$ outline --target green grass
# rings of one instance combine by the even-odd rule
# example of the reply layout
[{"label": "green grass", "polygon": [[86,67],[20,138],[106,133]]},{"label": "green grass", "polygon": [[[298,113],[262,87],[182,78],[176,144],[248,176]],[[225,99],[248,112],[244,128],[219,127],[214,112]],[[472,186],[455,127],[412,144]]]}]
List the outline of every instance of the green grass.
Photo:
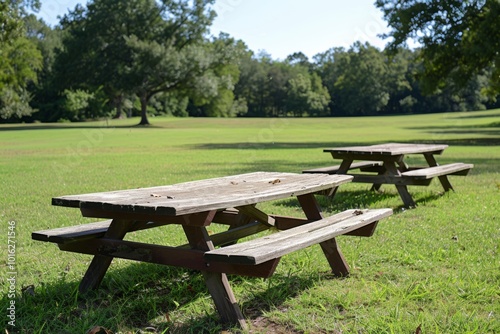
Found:
[{"label": "green grass", "polygon": [[[343,279],[334,279],[318,245],[283,257],[274,276],[268,280],[230,276],[232,287],[254,333],[389,333],[415,333],[419,325],[424,333],[500,333],[500,167],[500,145],[499,110],[484,112],[385,117],[302,119],[191,119],[155,118],[149,128],[134,127],[138,120],[114,120],[107,123],[0,125],[0,208],[3,263],[7,262],[7,242],[8,222],[16,221],[16,329],[23,333],[84,333],[97,324],[118,333],[218,333],[228,329],[221,325],[201,276],[195,272],[122,260],[114,261],[100,289],[85,296],[78,295],[77,286],[92,257],[59,251],[56,245],[31,240],[31,231],[89,222],[77,210],[50,206],[52,196],[152,186],[254,171],[299,172],[304,169],[332,164],[331,158],[321,148],[348,145],[399,142],[445,143],[451,145],[439,159],[440,163],[461,162],[474,163],[475,167],[469,176],[450,178],[457,192],[443,194],[440,184],[434,180],[430,187],[410,187],[418,205],[416,209],[404,210],[394,187],[384,186],[381,193],[368,192],[369,185],[347,184],[342,186],[334,201],[318,198],[325,211],[332,213],[355,207],[389,207],[395,209],[395,215],[381,222],[372,238],[340,237],[339,242],[352,270],[351,277]],[[134,240],[159,243],[184,243],[183,233],[175,225],[134,233]],[[296,199],[263,204],[264,211],[294,216],[301,214]],[[4,292],[0,305],[4,321],[9,301],[7,276],[0,283]],[[419,163],[419,158],[413,156],[410,162]]]}]

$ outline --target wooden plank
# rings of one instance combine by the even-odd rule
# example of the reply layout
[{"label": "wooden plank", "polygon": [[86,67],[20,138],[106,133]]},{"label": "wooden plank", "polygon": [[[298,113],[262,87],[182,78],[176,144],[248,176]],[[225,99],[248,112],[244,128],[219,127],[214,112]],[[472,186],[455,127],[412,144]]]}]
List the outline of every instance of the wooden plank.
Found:
[{"label": "wooden plank", "polygon": [[357,146],[333,148],[326,149],[323,151],[338,154],[356,154],[369,156],[373,155],[392,156],[396,155],[415,154],[424,153],[441,154],[449,145],[433,144],[422,144],[400,143],[387,143],[385,144],[362,146]]},{"label": "wooden plank", "polygon": [[353,182],[358,183],[386,184],[390,184],[406,186],[407,185],[423,186],[427,186],[431,183],[431,179],[420,179],[405,177],[407,178],[397,175],[388,175],[390,174],[374,175],[352,174],[353,178]]},{"label": "wooden plank", "polygon": [[[348,153],[338,152],[331,152],[333,159],[341,159],[345,161],[352,160],[366,160],[390,162],[399,162],[403,161],[404,157],[405,156],[401,154],[397,155],[392,155],[377,153],[368,153],[352,152]],[[345,174],[344,172],[340,174]]]},{"label": "wooden plank", "polygon": [[220,246],[229,244],[238,241],[238,240],[258,233],[269,229],[269,226],[266,225],[259,222],[253,222],[248,224],[230,229],[224,232],[219,233],[211,235],[210,234],[210,238],[214,246]]},{"label": "wooden plank", "polygon": [[104,255],[110,257],[150,263],[180,267],[193,270],[207,271],[219,273],[234,274],[254,277],[269,278],[274,272],[278,263],[271,261],[263,263],[257,266],[252,266],[222,263],[211,263],[209,267],[203,256],[205,251],[187,248],[164,246],[128,241],[101,238],[60,245],[61,250],[83,254],[96,255]]},{"label": "wooden plank", "polygon": [[[237,303],[236,299],[227,279],[227,275],[223,273],[217,273],[205,271],[202,271],[205,281],[205,283],[211,295],[220,316],[223,322],[237,324],[243,328],[247,328],[245,319]],[[182,226],[188,239],[189,243],[193,249],[205,251],[209,251],[214,249],[213,244],[204,226]],[[215,209],[213,212],[204,219],[212,221],[216,213]]]},{"label": "wooden plank", "polygon": [[[331,268],[334,275],[341,276],[346,276],[349,272],[349,266],[336,242],[335,238],[332,238],[319,243],[323,252]],[[307,218],[315,222],[323,220],[323,215],[320,207],[316,199],[313,195],[309,194],[298,197],[299,202]],[[346,218],[351,216],[352,212],[346,211],[336,215],[339,220],[342,220],[342,215]],[[347,168],[352,161],[344,160],[341,168]]]},{"label": "wooden plank", "polygon": [[451,164],[443,165],[432,167],[425,168],[403,172],[402,176],[406,177],[410,177],[416,179],[431,179],[438,176],[447,175],[467,175],[468,173],[474,166],[473,164],[457,163],[453,163]]},{"label": "wooden plank", "polygon": [[[452,190],[454,190],[452,185],[447,176],[448,175],[442,175],[437,177],[446,192]],[[427,162],[429,167],[432,167],[439,166],[433,154],[424,154],[424,156]]]},{"label": "wooden plank", "polygon": [[[51,242],[61,244],[63,244],[86,240],[103,237],[108,229],[112,220],[91,223],[40,231],[32,232],[32,239],[40,241]],[[169,222],[136,221],[130,226],[130,232],[162,226],[171,223]],[[173,217],[176,223],[180,224],[185,221],[178,221],[177,217]],[[124,217],[116,217],[118,220]]]},{"label": "wooden plank", "polygon": [[40,241],[51,242],[62,244],[72,242],[78,240],[88,239],[92,238],[101,237],[105,234],[111,224],[111,220],[107,220],[105,221],[85,224],[67,227],[58,228],[54,229],[38,231],[32,233],[32,239]]},{"label": "wooden plank", "polygon": [[[96,255],[91,262],[79,286],[80,293],[85,293],[90,290],[97,289],[112,261],[112,257],[100,255]],[[126,234],[130,229],[130,227],[134,222],[129,221],[123,221],[113,220],[105,234],[106,237],[119,240],[123,239]]]},{"label": "wooden plank", "polygon": [[320,243],[321,248],[332,270],[332,274],[338,277],[344,277],[349,276],[350,268],[344,256],[340,250],[337,243],[336,238],[331,238],[333,239],[326,240]]},{"label": "wooden plank", "polygon": [[273,172],[257,172],[245,174],[204,180],[188,182],[167,186],[87,194],[57,197],[52,200],[53,205],[73,207],[77,207],[84,211],[97,213],[102,212],[116,212],[136,214],[153,214],[157,216],[176,216],[199,212],[216,210],[254,204],[264,201],[269,201],[330,189],[351,181],[353,177],[342,175],[310,174],[280,173]]},{"label": "wooden plank", "polygon": [[252,205],[248,205],[246,206],[242,206],[236,207],[236,209],[247,216],[256,220],[266,225],[270,226],[274,226],[275,224],[275,219],[258,209],[254,206]]},{"label": "wooden plank", "polygon": [[239,212],[235,209],[231,208],[227,208],[229,209],[218,211],[216,214],[214,218],[213,223],[214,223],[233,226],[231,225],[238,225],[239,219],[239,215],[238,217]]},{"label": "wooden plank", "polygon": [[230,246],[209,251],[205,253],[205,258],[210,261],[219,261],[231,263],[251,264],[259,264],[314,244],[320,243],[367,225],[393,214],[391,209],[378,209],[376,210],[348,210],[330,217],[278,233]]},{"label": "wooden plank", "polygon": [[[304,170],[303,169],[302,173],[320,173],[333,174],[337,173],[341,166],[342,165],[334,165],[336,166],[332,166],[319,168]],[[349,170],[355,169],[359,169],[363,168],[368,167],[382,166],[382,162],[370,161],[362,161],[360,162],[355,162],[350,164]]]}]

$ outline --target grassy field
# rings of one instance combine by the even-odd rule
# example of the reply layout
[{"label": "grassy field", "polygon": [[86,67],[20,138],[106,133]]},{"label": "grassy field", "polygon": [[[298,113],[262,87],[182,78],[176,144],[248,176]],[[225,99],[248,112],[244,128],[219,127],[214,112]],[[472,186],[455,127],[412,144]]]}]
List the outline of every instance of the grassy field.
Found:
[{"label": "grassy field", "polygon": [[[171,184],[184,181],[256,171],[299,172],[303,169],[324,166],[332,163],[331,157],[321,150],[326,147],[389,142],[443,143],[451,145],[439,159],[440,163],[463,162],[476,164],[469,176],[450,178],[457,192],[443,194],[440,184],[434,180],[430,187],[410,187],[419,207],[405,211],[394,187],[384,186],[379,193],[369,192],[369,184],[343,184],[334,200],[319,199],[325,211],[331,213],[351,208],[394,208],[394,215],[382,221],[372,238],[340,237],[339,243],[352,269],[351,277],[334,279],[318,245],[283,257],[274,276],[268,280],[231,276],[230,280],[237,299],[254,333],[421,333],[458,333],[500,333],[500,110],[486,112],[456,113],[391,117],[303,119],[191,119],[155,118],[149,128],[134,127],[138,119],[76,124],[0,125],[0,206],[3,264],[1,286],[4,293],[0,303],[3,322],[9,321],[7,308],[15,301],[15,328],[8,326],[9,333],[84,333],[97,324],[117,333],[215,333],[235,331],[220,324],[211,299],[200,274],[179,269],[120,260],[114,261],[99,290],[83,296],[78,294],[77,286],[92,257],[59,251],[56,245],[30,240],[32,231],[90,222],[76,210],[51,206],[51,198],[55,196]],[[134,239],[165,244],[164,238],[186,243],[177,225],[134,233]],[[294,199],[265,204],[262,209],[278,214],[299,215],[298,204]],[[8,232],[15,231],[15,258],[8,256]],[[15,299],[10,294],[11,285],[8,262],[15,264]]]}]

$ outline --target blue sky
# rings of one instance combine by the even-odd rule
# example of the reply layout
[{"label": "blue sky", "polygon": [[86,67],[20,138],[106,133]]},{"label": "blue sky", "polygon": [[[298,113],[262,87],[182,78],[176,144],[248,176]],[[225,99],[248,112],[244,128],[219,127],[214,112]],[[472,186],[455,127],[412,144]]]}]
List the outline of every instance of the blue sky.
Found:
[{"label": "blue sky", "polygon": [[[382,49],[388,41],[380,39],[378,35],[387,31],[387,24],[383,21],[381,11],[374,7],[374,0],[217,0],[214,7],[219,15],[211,27],[212,34],[218,35],[220,31],[226,32],[233,37],[243,40],[253,52],[265,51],[270,54],[273,59],[284,59],[287,55],[300,51],[310,58],[317,53],[323,52],[333,47],[343,47],[347,48],[356,41],[367,42]],[[57,16],[62,16],[79,3],[86,4],[86,1],[70,0],[42,0],[42,8],[39,14],[47,23],[54,25],[58,23]]]}]

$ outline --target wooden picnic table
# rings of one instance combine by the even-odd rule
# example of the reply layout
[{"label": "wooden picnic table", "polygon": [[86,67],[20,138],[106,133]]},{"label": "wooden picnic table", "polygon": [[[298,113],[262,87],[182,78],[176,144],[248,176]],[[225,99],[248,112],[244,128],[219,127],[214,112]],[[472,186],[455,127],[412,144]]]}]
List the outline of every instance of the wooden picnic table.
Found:
[{"label": "wooden picnic table", "polygon": [[[33,232],[32,239],[57,243],[61,250],[95,255],[80,284],[80,292],[97,288],[114,258],[121,258],[199,270],[204,276],[206,284],[223,321],[247,326],[227,279],[226,274],[268,277],[273,274],[282,255],[319,243],[335,275],[344,276],[349,273],[349,268],[337,245],[335,237],[341,235],[372,236],[379,219],[392,215],[391,209],[365,210],[349,210],[325,218],[314,196],[317,192],[334,188],[351,181],[352,176],[341,175],[279,173],[275,172],[257,172],[245,174],[188,182],[165,186],[57,197],[52,199],[52,205],[78,208],[84,217],[107,218],[111,220]],[[188,243],[174,247],[123,240],[126,234],[133,231],[159,227],[168,224],[177,224],[181,226]],[[296,197],[305,217],[289,217],[267,214],[256,207],[258,203]],[[276,227],[280,232],[237,243],[240,239],[271,228]],[[230,226],[225,232],[209,235],[207,228],[212,222]]]},{"label": "wooden picnic table", "polygon": [[[372,190],[378,190],[384,184],[394,184],[403,202],[406,207],[415,207],[416,204],[409,192],[407,186],[428,186],[436,176],[442,185],[445,191],[454,190],[448,178],[449,175],[467,175],[474,165],[463,163],[455,163],[444,165],[439,165],[435,156],[441,155],[448,145],[436,144],[386,143],[377,145],[328,148],[323,151],[331,154],[333,158],[342,160],[340,165],[305,170],[304,173],[319,173],[353,175],[353,182],[368,183],[373,184]],[[405,162],[405,157],[416,154],[424,156],[428,166],[410,166]],[[349,170],[358,169],[363,173],[349,174]],[[369,173],[377,173],[375,175]]]}]

